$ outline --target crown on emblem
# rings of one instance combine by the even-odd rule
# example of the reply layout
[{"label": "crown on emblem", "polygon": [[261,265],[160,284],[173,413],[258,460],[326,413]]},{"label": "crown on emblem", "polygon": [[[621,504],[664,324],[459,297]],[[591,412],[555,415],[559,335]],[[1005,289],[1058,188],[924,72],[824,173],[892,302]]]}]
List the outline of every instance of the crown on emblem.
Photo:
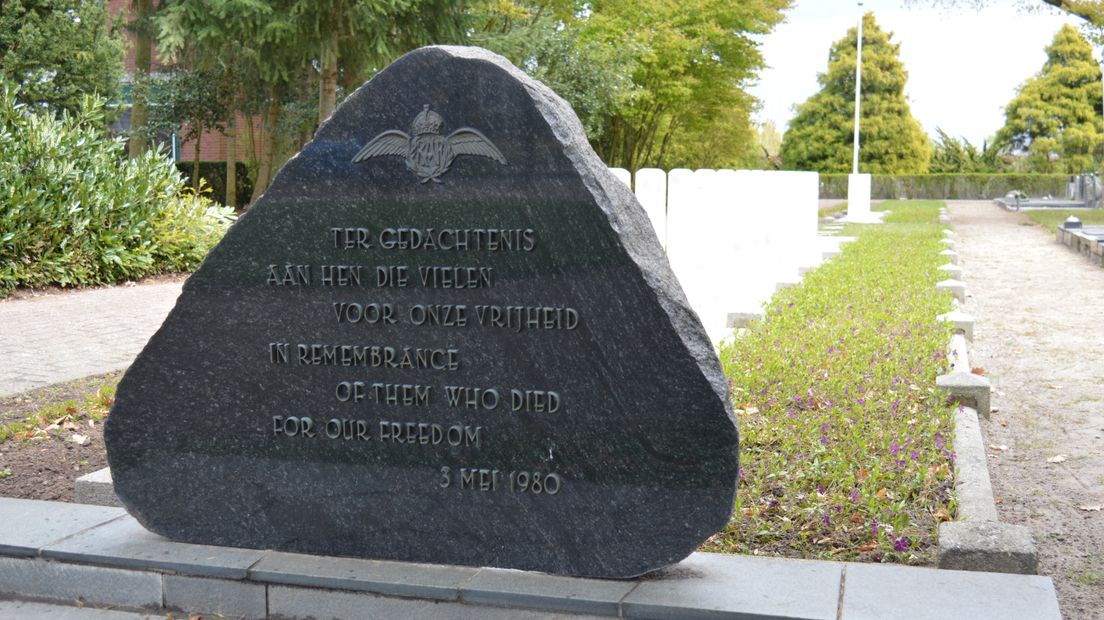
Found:
[{"label": "crown on emblem", "polygon": [[423,107],[423,111],[416,116],[412,124],[412,128],[415,135],[419,135],[431,133],[435,134],[439,133],[444,123],[443,118],[434,112],[430,111],[428,103]]}]

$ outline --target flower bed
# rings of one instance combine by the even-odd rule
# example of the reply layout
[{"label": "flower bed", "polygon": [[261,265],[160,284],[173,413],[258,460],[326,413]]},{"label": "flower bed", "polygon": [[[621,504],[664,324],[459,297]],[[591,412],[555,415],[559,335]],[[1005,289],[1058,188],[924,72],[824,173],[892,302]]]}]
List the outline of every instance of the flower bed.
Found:
[{"label": "flower bed", "polygon": [[883,207],[893,212],[882,226],[849,227],[859,240],[845,246],[842,254],[806,276],[803,282],[774,296],[763,319],[721,352],[741,435],[741,472],[734,515],[728,527],[705,543],[704,550],[763,555],[926,564],[934,560],[938,523],[953,517],[953,407],[935,389],[935,378],[948,370],[946,352],[951,326],[936,321],[936,316],[951,309],[951,294],[938,290],[942,226],[937,223],[939,202],[887,202]]}]

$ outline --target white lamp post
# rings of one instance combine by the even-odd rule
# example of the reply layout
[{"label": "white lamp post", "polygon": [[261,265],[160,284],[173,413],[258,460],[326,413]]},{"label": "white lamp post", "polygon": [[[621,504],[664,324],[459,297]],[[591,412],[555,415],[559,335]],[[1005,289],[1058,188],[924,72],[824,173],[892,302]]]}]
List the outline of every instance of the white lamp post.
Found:
[{"label": "white lamp post", "polygon": [[861,83],[863,32],[863,3],[858,1],[859,13],[855,78],[855,106],[853,148],[853,163],[852,172],[848,178],[848,195],[847,218],[851,222],[870,223],[880,222],[881,213],[877,214],[872,213],[870,209],[871,187],[871,174],[859,174],[860,125],[861,105]]}]

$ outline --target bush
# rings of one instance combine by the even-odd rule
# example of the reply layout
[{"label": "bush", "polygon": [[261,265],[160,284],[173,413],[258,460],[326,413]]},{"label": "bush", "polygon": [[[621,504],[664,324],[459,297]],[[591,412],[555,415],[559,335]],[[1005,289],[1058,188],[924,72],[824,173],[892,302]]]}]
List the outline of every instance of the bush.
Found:
[{"label": "bush", "polygon": [[[1013,190],[1020,190],[1031,196],[1065,196],[1068,174],[1014,174],[957,173],[951,174],[901,175],[872,175],[871,197],[875,199],[896,199],[901,198],[939,200],[981,200],[998,198]],[[822,174],[820,176],[820,198],[847,198],[847,174]]]},{"label": "bush", "polygon": [[0,296],[4,296],[16,286],[72,286],[114,283],[161,272],[194,269],[232,221],[232,211],[186,191],[184,182],[171,161],[154,151],[135,159],[127,159],[122,139],[108,139],[104,131],[102,102],[86,98],[77,112],[57,114],[17,103],[15,87],[0,83]]}]

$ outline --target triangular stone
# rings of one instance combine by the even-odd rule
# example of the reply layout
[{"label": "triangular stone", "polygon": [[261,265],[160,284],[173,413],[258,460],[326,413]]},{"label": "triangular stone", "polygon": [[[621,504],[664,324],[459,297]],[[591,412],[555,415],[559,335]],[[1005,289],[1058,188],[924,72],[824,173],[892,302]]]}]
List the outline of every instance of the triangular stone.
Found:
[{"label": "triangular stone", "polygon": [[590,149],[577,118],[565,102],[496,55],[474,48],[432,47],[407,54],[347,99],[299,155],[286,164],[262,199],[235,225],[186,284],[174,310],[122,379],[105,434],[117,494],[145,527],[169,538],[198,543],[433,563],[507,567],[583,576],[632,577],[677,561],[726,524],[732,511],[737,473],[737,435],[721,370],[710,343],[676,281],[644,211]]}]

